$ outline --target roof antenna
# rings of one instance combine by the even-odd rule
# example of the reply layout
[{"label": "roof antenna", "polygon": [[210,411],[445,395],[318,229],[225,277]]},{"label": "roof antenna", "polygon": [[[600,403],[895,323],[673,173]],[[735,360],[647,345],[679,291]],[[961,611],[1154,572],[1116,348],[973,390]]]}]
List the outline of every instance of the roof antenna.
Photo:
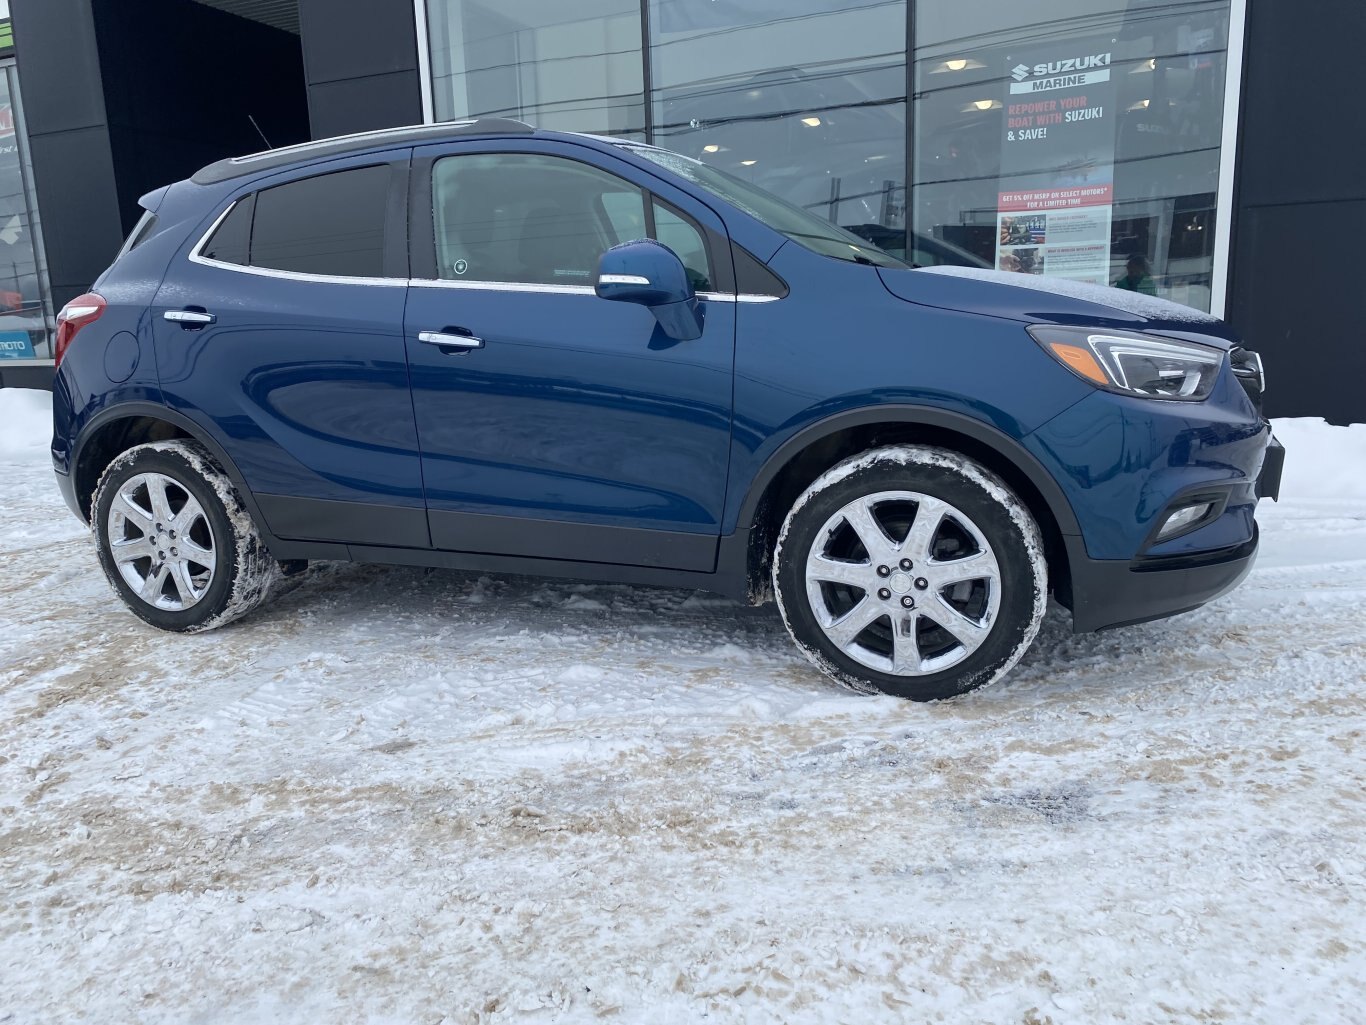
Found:
[{"label": "roof antenna", "polygon": [[264,142],[267,149],[273,149],[273,147],[252,114],[247,114],[248,118],[251,123]]}]

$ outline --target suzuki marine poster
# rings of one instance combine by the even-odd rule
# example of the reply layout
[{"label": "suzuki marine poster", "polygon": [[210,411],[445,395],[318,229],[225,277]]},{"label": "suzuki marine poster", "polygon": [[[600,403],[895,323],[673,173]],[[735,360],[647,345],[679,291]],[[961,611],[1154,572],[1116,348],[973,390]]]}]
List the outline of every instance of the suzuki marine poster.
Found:
[{"label": "suzuki marine poster", "polygon": [[997,207],[996,267],[1001,270],[1053,276],[1100,284],[1108,283],[1116,115],[1114,109],[1115,89],[1108,46],[1072,43],[1035,51],[1013,61],[1007,72],[1000,184]]}]

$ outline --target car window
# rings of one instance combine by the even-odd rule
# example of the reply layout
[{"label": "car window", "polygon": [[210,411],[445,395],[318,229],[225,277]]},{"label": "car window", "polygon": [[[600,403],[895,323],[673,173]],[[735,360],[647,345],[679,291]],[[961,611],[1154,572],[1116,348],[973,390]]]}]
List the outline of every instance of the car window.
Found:
[{"label": "car window", "polygon": [[200,256],[220,262],[245,266],[249,264],[249,250],[254,196],[246,196],[235,203],[210,237],[201,248]]},{"label": "car window", "polygon": [[611,226],[615,240],[613,244],[641,239],[648,237],[648,233],[644,215],[644,206],[640,201],[638,196],[634,191],[605,193],[601,196],[604,212]]},{"label": "car window", "polygon": [[656,239],[673,250],[683,263],[693,289],[699,292],[712,290],[712,279],[705,241],[699,229],[689,220],[671,208],[656,200],[653,205]]},{"label": "car window", "polygon": [[139,220],[121,248],[119,255],[124,255],[141,245],[150,235],[157,222],[157,216],[150,211],[144,211]]},{"label": "car window", "polygon": [[384,236],[391,173],[387,164],[329,173],[265,189],[256,194],[250,241],[250,266],[295,272],[340,276],[382,277]]},{"label": "car window", "polygon": [[611,246],[644,233],[631,226],[644,224],[644,191],[614,175],[578,161],[539,154],[505,153],[501,154],[460,154],[442,158],[432,166],[433,210],[438,276],[445,279],[592,286],[600,255]]}]

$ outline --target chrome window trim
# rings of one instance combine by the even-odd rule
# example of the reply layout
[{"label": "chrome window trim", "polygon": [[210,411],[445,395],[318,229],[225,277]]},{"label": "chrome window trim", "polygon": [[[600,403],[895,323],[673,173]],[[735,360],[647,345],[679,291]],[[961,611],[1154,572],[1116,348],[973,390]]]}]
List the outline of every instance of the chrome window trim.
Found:
[{"label": "chrome window trim", "polygon": [[238,198],[231,203],[213,222],[188,255],[188,260],[193,263],[225,270],[265,277],[306,282],[338,284],[353,284],[371,286],[407,286],[407,278],[393,277],[375,277],[328,275],[240,265],[217,260],[203,256],[201,252],[221,224],[242,199]]},{"label": "chrome window trim", "polygon": [[[233,264],[202,256],[202,250],[222,223],[241,200],[237,199],[225,208],[202,235],[188,256],[189,262],[229,271],[279,279],[306,282],[376,286],[430,287],[527,293],[597,295],[593,285],[546,284],[471,280],[326,275]],[[764,303],[776,301],[781,297],[771,295],[698,292],[697,298],[708,301],[739,303]]]},{"label": "chrome window trim", "polygon": [[577,294],[596,295],[594,287],[589,285],[547,284],[470,280],[412,278],[408,280],[409,285],[417,287],[445,287],[458,289],[559,294]]},{"label": "chrome window trim", "polygon": [[[413,278],[407,283],[415,287],[429,287],[528,293],[597,295],[593,286],[446,279],[425,279]],[[697,298],[708,301],[739,303],[763,303],[776,301],[781,297],[761,294],[736,294],[715,292],[698,292]]]}]

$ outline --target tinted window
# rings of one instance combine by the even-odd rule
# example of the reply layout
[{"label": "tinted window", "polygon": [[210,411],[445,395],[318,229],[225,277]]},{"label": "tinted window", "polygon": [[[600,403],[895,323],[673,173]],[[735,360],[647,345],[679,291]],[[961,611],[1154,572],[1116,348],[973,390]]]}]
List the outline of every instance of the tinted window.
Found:
[{"label": "tinted window", "polygon": [[120,255],[126,254],[136,248],[149,237],[157,221],[156,215],[149,211],[145,211],[126,240],[122,249]]},{"label": "tinted window", "polygon": [[599,258],[607,248],[639,236],[632,226],[644,223],[644,192],[612,174],[573,160],[529,154],[471,154],[443,158],[433,167],[433,211],[439,276],[447,279],[592,286]]},{"label": "tinted window", "polygon": [[255,196],[248,196],[238,200],[200,252],[203,257],[226,263],[249,265],[249,246]]},{"label": "tinted window", "polygon": [[737,292],[741,294],[768,295],[783,297],[789,294],[789,290],[784,282],[765,265],[746,250],[737,245],[732,245],[732,254],[734,260]]},{"label": "tinted window", "polygon": [[657,240],[669,247],[679,257],[685,268],[694,291],[711,291],[712,285],[706,246],[702,234],[692,222],[658,201],[654,201],[654,215]]},{"label": "tinted window", "polygon": [[314,274],[383,277],[383,243],[390,174],[388,166],[375,166],[331,173],[267,189],[257,193],[250,245],[251,266]]}]

